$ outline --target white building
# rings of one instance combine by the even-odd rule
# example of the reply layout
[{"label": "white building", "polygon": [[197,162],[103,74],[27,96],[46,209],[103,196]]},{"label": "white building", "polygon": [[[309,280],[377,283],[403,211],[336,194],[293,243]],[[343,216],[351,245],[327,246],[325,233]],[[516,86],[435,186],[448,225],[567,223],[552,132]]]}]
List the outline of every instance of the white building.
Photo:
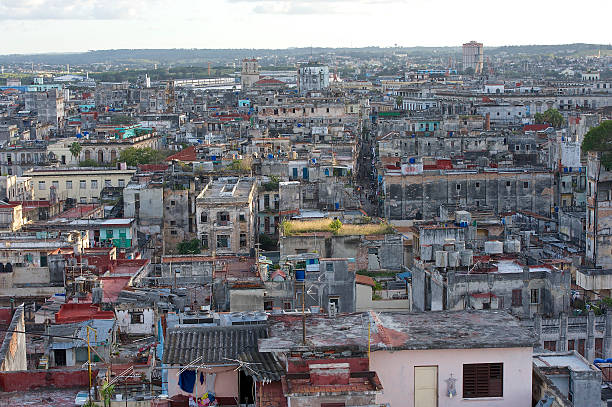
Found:
[{"label": "white building", "polygon": [[257,59],[242,59],[241,84],[241,88],[244,90],[252,87],[254,83],[260,80],[260,76],[258,63]]},{"label": "white building", "polygon": [[300,93],[305,93],[311,91],[320,91],[329,87],[329,67],[325,65],[313,63],[309,63],[298,68],[298,86]]}]

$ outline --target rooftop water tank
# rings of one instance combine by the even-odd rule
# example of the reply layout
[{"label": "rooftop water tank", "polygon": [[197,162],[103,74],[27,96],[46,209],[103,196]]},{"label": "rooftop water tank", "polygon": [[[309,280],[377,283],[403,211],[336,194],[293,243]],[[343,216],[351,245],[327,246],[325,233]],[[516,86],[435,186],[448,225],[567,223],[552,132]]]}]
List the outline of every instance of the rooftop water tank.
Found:
[{"label": "rooftop water tank", "polygon": [[503,243],[499,241],[488,241],[486,242],[485,243],[484,250],[486,254],[503,254]]}]

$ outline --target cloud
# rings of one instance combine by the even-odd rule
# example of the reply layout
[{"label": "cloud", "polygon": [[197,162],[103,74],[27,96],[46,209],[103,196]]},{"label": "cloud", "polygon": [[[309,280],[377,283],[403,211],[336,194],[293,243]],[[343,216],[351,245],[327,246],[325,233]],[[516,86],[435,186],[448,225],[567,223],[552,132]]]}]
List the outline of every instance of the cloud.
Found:
[{"label": "cloud", "polygon": [[337,14],[357,14],[367,12],[365,9],[369,6],[386,5],[399,2],[399,0],[304,0],[300,1],[284,0],[225,0],[229,3],[251,4],[253,6],[252,11],[258,14],[274,14],[297,15],[314,15]]},{"label": "cloud", "polygon": [[140,15],[150,7],[160,3],[160,0],[76,0],[69,2],[62,0],[0,0],[0,19],[5,20],[113,20],[134,18]]}]

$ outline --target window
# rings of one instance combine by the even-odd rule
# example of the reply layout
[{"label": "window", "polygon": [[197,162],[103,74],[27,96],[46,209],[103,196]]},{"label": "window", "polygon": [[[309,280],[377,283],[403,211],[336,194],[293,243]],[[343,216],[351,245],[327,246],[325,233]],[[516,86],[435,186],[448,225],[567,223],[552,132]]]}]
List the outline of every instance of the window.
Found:
[{"label": "window", "polygon": [[525,181],[527,182],[523,182],[523,186],[524,188],[528,188],[529,186],[529,182]]},{"label": "window", "polygon": [[540,294],[539,289],[531,289],[530,302],[532,304],[538,304],[540,303],[539,298],[540,297],[539,294]]},{"label": "window", "polygon": [[517,306],[522,306],[522,290],[520,289],[516,289],[512,290],[512,306],[516,307]]},{"label": "window", "polygon": [[326,271],[329,272],[333,272],[334,270],[334,263],[332,262],[327,262],[325,268],[326,266]]},{"label": "window", "polygon": [[567,349],[569,351],[575,350],[575,340],[568,340]]},{"label": "window", "polygon": [[208,249],[209,245],[208,240],[208,235],[206,234],[202,234],[201,237],[201,243],[203,248]]},{"label": "window", "polygon": [[208,217],[207,218],[207,213],[205,212],[201,212],[200,217],[200,218],[201,223],[207,223]]},{"label": "window", "polygon": [[506,181],[506,187],[510,187],[511,186],[511,182],[510,181]]},{"label": "window", "polygon": [[109,179],[105,180],[105,187],[111,187],[112,185],[111,180],[107,180]]},{"label": "window", "polygon": [[57,190],[59,189],[59,181],[52,181],[52,187]]},{"label": "window", "polygon": [[80,180],[80,189],[86,189],[86,180]]},{"label": "window", "polygon": [[176,201],[175,200],[171,200],[170,203],[171,206],[175,206],[176,205]]},{"label": "window", "polygon": [[240,213],[239,216],[239,220],[240,222],[244,222],[246,221],[245,216],[245,214],[244,213]]},{"label": "window", "polygon": [[329,299],[329,307],[330,309],[332,305],[334,306],[336,311],[339,311],[339,297],[335,296],[330,296]]},{"label": "window", "polygon": [[46,186],[45,185],[45,181],[39,181],[38,184],[38,189],[41,190],[45,190]]},{"label": "window", "polygon": [[556,351],[556,341],[544,341],[544,349],[548,350],[553,352]]},{"label": "window", "polygon": [[243,248],[247,246],[247,237],[245,233],[241,233],[240,236],[240,247]]},{"label": "window", "polygon": [[144,322],[144,313],[142,312],[131,312],[130,315],[131,324],[143,324]]},{"label": "window", "polygon": [[98,189],[98,184],[97,180],[91,180],[90,185],[91,189],[96,190]]},{"label": "window", "polygon": [[515,148],[516,151],[519,151],[520,150],[520,146],[518,145],[516,145]]},{"label": "window", "polygon": [[47,254],[45,253],[40,253],[40,267],[47,267],[48,263],[47,260]]},{"label": "window", "polygon": [[114,233],[113,229],[108,229],[106,232],[107,239],[108,238],[112,238]]},{"label": "window", "polygon": [[229,248],[230,246],[230,240],[228,235],[218,235],[217,238],[217,248]]},{"label": "window", "polygon": [[475,185],[476,188],[479,188],[480,187],[480,183],[478,182],[476,182]]},{"label": "window", "polygon": [[460,184],[456,184],[456,190],[459,191],[461,190],[461,185]]},{"label": "window", "polygon": [[283,309],[286,310],[290,310],[292,309],[292,305],[291,302],[287,301],[286,300],[283,304]]},{"label": "window", "polygon": [[124,187],[125,185],[125,180],[123,179],[119,179],[118,182],[118,186],[120,187]]},{"label": "window", "polygon": [[463,364],[463,398],[499,397],[503,396],[503,363],[484,363],[482,364]]}]

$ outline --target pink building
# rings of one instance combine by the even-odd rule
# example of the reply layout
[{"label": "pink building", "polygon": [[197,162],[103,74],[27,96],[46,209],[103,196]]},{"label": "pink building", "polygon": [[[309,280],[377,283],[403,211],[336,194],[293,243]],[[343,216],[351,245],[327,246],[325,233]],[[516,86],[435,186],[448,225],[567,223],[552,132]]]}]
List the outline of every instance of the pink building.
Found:
[{"label": "pink building", "polygon": [[324,315],[309,315],[306,321],[306,344],[302,342],[301,318],[293,316],[271,316],[269,320],[269,337],[259,339],[259,352],[274,352],[289,355],[294,359],[299,354],[306,364],[309,359],[320,358],[323,353],[328,361],[344,362],[343,357],[364,357],[365,363],[360,370],[373,372],[380,381],[382,391],[376,393],[376,402],[394,407],[441,407],[464,406],[511,407],[532,406],[532,351],[535,340],[534,336],[506,311],[484,311],[442,311],[422,313],[374,312],[337,315],[334,319]]}]

